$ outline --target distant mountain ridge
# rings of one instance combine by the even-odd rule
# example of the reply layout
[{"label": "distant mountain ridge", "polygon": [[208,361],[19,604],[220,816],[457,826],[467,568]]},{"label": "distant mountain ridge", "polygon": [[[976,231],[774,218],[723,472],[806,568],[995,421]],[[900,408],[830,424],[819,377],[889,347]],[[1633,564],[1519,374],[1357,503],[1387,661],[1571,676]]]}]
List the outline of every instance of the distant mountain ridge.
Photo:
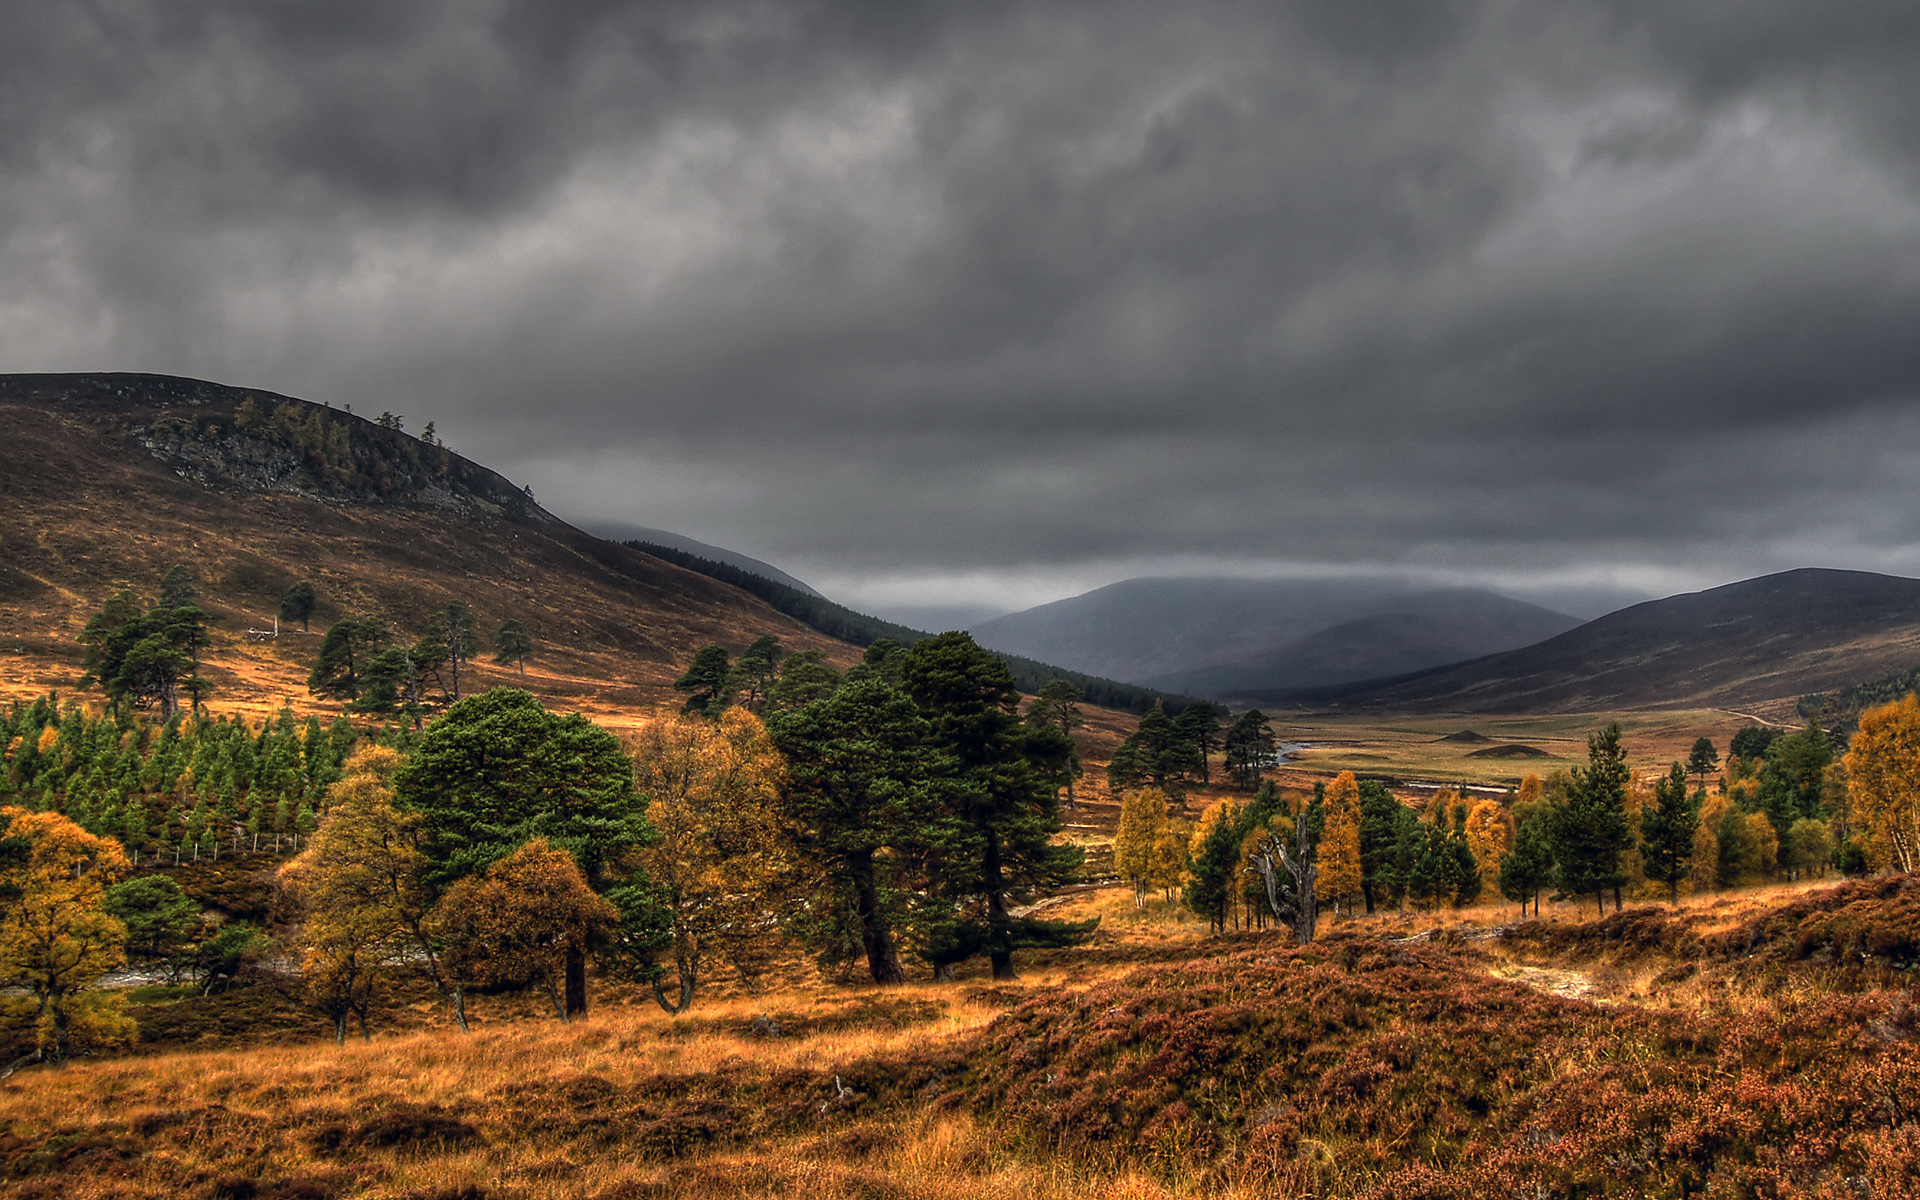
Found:
[{"label": "distant mountain ridge", "polygon": [[1323,691],[1316,699],[1342,707],[1395,711],[1526,712],[1580,712],[1651,708],[1754,706],[1847,687],[1910,668],[1920,660],[1920,579],[1809,567],[1634,605],[1536,644],[1407,678],[1382,680]]},{"label": "distant mountain ridge", "polygon": [[1469,659],[1552,637],[1580,624],[1576,618],[1484,590],[1428,587],[1401,580],[1281,580],[1144,578],[1124,581],[1072,598],[981,623],[972,630],[983,645],[1116,678],[1230,700],[1242,695],[1375,679]]},{"label": "distant mountain ridge", "polygon": [[707,560],[728,564],[813,596],[824,596],[818,590],[789,574],[763,561],[739,552],[716,546],[671,531],[614,521],[581,522],[580,527],[606,540],[624,543],[640,542],[679,550]]}]

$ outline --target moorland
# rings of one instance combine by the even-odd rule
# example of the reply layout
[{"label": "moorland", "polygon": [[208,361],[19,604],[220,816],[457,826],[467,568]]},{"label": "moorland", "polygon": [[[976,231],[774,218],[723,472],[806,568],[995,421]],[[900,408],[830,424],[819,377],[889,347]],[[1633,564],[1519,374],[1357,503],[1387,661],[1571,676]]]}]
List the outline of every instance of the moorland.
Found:
[{"label": "moorland", "polygon": [[[1911,872],[1920,735],[1896,603],[1834,601],[1832,654],[1795,641],[1789,670],[1721,647],[1671,696],[1571,688],[1562,632],[1529,708],[1385,702],[1094,706],[1063,676],[1030,689],[967,635],[846,642],[713,575],[572,530],[514,485],[426,436],[269,394],[153,377],[13,377],[0,384],[0,647],[6,651],[0,883],[1,1195],[273,1197],[1245,1197],[1919,1196],[1920,882]],[[1432,678],[1511,683],[1515,651]],[[1584,642],[1645,666],[1614,622]],[[1687,642],[1662,612],[1630,622],[1669,647]]]}]

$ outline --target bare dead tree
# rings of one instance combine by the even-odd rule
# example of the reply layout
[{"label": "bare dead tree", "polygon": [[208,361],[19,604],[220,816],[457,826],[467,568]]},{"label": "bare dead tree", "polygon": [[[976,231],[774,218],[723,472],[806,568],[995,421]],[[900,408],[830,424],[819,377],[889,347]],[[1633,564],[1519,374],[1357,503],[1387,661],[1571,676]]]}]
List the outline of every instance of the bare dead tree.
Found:
[{"label": "bare dead tree", "polygon": [[1277,918],[1292,927],[1299,945],[1308,945],[1314,940],[1317,923],[1316,887],[1318,873],[1317,852],[1318,834],[1311,810],[1318,805],[1303,805],[1296,817],[1295,851],[1291,854],[1279,838],[1270,835],[1262,839],[1251,858],[1253,867],[1262,877],[1271,908]]}]

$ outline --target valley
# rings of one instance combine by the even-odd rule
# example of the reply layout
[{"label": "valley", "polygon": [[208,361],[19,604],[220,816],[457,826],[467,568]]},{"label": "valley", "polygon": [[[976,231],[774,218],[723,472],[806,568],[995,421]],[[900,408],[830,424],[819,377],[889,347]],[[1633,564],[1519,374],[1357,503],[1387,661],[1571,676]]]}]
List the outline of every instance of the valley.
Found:
[{"label": "valley", "polygon": [[[1876,682],[1920,656],[1915,580],[1801,571],[1630,607],[1589,622],[1475,589],[1139,580],[934,638],[848,612],[772,566],[690,540],[642,550],[578,531],[491,470],[398,428],[268,393],[147,376],[0,377],[0,677],[8,832],[0,943],[17,985],[0,1000],[0,1197],[183,1195],[220,1200],[819,1197],[1359,1197],[1916,1194],[1919,1118],[1896,1085],[1917,1069],[1920,882],[1896,868],[1905,815],[1848,781],[1847,737],[1900,716]],[[84,686],[84,632],[123,586],[145,607],[180,566],[208,623],[188,662],[211,694],[174,715]],[[308,691],[328,630],[377,618],[403,672],[443,654],[449,601],[464,604],[475,634],[458,701],[423,681],[381,700],[367,678]],[[33,957],[24,914],[49,895],[97,935],[95,976],[54,986]],[[1845,729],[1803,728],[1801,693],[1859,686]],[[1309,918],[1281,872],[1307,847],[1321,870]],[[1087,703],[1066,669],[1108,670],[1143,687],[1089,678],[1135,710]],[[509,619],[532,635],[525,662],[494,661],[486,647]],[[296,580],[318,593],[310,630],[274,614]],[[1714,762],[1671,783],[1706,741]]]}]

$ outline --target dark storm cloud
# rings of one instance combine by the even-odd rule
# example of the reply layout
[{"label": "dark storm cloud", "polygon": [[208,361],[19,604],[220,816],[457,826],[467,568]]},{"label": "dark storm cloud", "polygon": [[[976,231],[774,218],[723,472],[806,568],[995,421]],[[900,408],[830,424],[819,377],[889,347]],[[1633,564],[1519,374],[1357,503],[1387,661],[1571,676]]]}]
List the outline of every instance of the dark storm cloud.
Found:
[{"label": "dark storm cloud", "polygon": [[1129,4],[102,3],[0,17],[0,351],[9,369],[151,369],[209,376],[425,418],[565,511],[675,528],[849,583],[919,575],[941,594],[1047,570],[1075,580],[1180,562],[1713,579],[1810,561],[1920,571],[1915,435],[1920,429],[1920,10],[1901,4],[1361,2]]}]

